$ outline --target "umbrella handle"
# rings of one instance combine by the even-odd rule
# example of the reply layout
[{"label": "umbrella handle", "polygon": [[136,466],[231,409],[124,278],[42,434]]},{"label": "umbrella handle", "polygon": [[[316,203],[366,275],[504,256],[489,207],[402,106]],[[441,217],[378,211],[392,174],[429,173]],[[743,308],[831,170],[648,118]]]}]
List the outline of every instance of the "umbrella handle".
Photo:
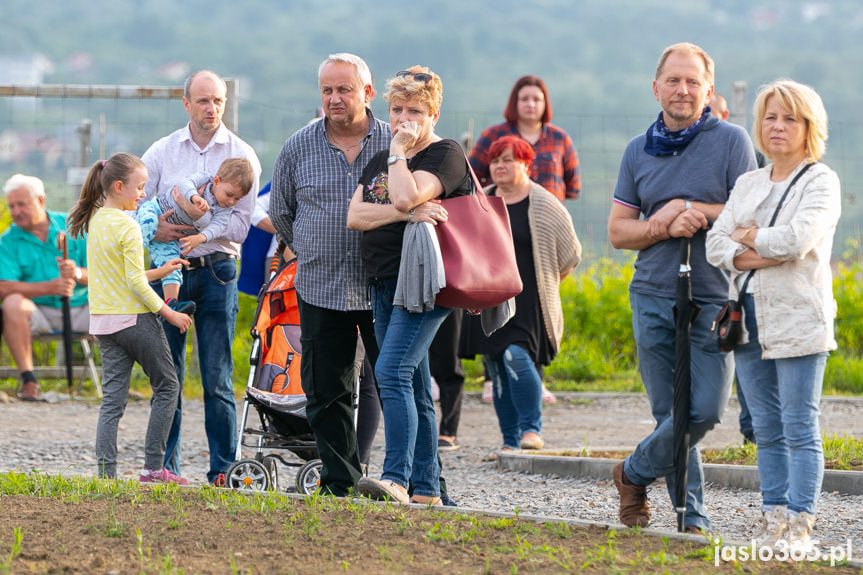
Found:
[{"label": "umbrella handle", "polygon": [[57,240],[58,248],[61,251],[63,260],[68,259],[68,244],[67,240],[66,233],[62,231],[60,231],[57,236]]},{"label": "umbrella handle", "polygon": [[690,262],[690,239],[683,236],[680,240],[679,252],[680,262],[680,272],[687,272],[691,271]]}]

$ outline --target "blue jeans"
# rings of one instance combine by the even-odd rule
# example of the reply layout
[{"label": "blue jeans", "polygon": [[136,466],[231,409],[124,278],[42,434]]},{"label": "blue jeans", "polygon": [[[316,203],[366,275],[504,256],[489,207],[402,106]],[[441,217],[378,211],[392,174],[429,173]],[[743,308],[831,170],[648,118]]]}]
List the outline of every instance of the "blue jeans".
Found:
[{"label": "blue jeans", "polygon": [[[643,440],[626,460],[624,471],[634,485],[648,485],[659,477],[665,477],[669,495],[675,501],[675,482],[673,476],[673,377],[675,334],[673,306],[675,299],[632,293],[630,297],[640,374],[647,392],[656,426],[653,432]],[[703,500],[704,485],[700,453],[694,446],[719,422],[728,402],[734,373],[733,355],[719,351],[716,341],[710,334],[711,324],[721,305],[698,301],[701,311],[691,330],[691,364],[692,388],[689,429],[691,449],[689,455],[687,486],[686,526],[694,525],[708,531],[710,526]]]},{"label": "blue jeans", "polygon": [[[234,462],[237,437],[236,410],[232,380],[233,369],[232,346],[238,309],[237,262],[233,259],[225,259],[200,268],[183,271],[183,281],[179,295],[180,300],[194,301],[197,305],[194,319],[204,399],[205,429],[209,445],[210,469],[207,474],[208,481],[212,482]],[[165,453],[165,467],[179,475],[180,444],[182,417],[182,394],[184,379],[186,348],[186,334],[181,334],[178,329],[166,322],[164,327],[179,380],[179,398]],[[158,283],[150,285],[161,295],[161,287]]]},{"label": "blue jeans", "polygon": [[754,436],[752,420],[752,416],[748,407],[745,396],[745,393],[738,381],[737,390],[737,397],[740,409],[740,413],[738,419],[740,432],[744,437],[745,440],[749,440],[751,441]]},{"label": "blue jeans", "polygon": [[518,345],[510,345],[501,356],[487,356],[487,367],[494,386],[493,402],[504,441],[504,446],[518,450],[521,437],[526,433],[531,432],[541,434],[542,420],[542,383],[533,360],[525,349]]},{"label": "blue jeans", "polygon": [[381,351],[375,366],[375,374],[381,399],[385,430],[386,449],[382,479],[391,480],[407,488],[410,480],[416,495],[439,497],[440,493],[439,479],[440,471],[437,456],[437,427],[434,407],[431,395],[431,379],[428,360],[428,350],[438,329],[452,310],[440,307],[424,313],[411,313],[392,305],[396,279],[374,282],[372,289],[375,323],[375,334]]},{"label": "blue jeans", "polygon": [[819,424],[820,404],[823,380],[828,353],[824,352],[805,356],[768,360],[762,359],[755,314],[754,298],[747,294],[744,299],[744,317],[750,340],[747,344],[738,346],[734,353],[737,366],[738,384],[743,387],[752,418],[758,453],[758,466],[764,509],[779,505],[787,505],[790,510],[814,514],[822,483],[824,463],[822,441]]}]

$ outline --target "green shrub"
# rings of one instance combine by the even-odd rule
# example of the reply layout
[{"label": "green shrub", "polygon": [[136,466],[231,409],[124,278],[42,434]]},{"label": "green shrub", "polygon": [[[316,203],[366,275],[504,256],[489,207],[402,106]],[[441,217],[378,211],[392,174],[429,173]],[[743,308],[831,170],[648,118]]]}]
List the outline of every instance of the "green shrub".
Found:
[{"label": "green shrub", "polygon": [[[623,264],[603,258],[571,274],[561,283],[561,295],[565,321],[564,333],[559,354],[545,372],[546,381],[552,389],[610,391],[641,390],[631,320],[628,288],[634,269],[633,258]],[[839,349],[831,354],[826,367],[824,393],[863,395],[863,261],[857,240],[849,240],[845,253],[835,266],[834,279],[834,293],[838,306],[836,333]],[[234,371],[233,384],[239,396],[245,388],[250,368],[248,360],[252,342],[250,334],[257,302],[255,297],[240,294],[235,338],[233,344]],[[200,395],[200,376],[189,345],[187,360],[187,384],[184,389],[191,395]],[[464,360],[467,389],[475,390],[481,385],[483,377],[482,362]],[[150,390],[145,376],[136,368],[132,386],[146,393]],[[9,380],[4,388],[14,390],[16,380]],[[0,204],[0,218],[7,217]]]},{"label": "green shrub", "polygon": [[232,354],[234,362],[233,383],[236,391],[241,392],[245,389],[250,369],[249,357],[253,341],[250,332],[253,325],[257,302],[255,297],[239,293],[239,310],[236,321],[235,335],[232,347]]},{"label": "green shrub", "polygon": [[633,272],[632,262],[619,263],[603,257],[583,270],[569,276],[561,283],[561,295],[564,313],[565,329],[558,356],[545,372],[549,379],[590,380],[608,378],[623,371],[630,371],[636,367],[635,345],[632,330],[628,288]]},{"label": "green shrub", "polygon": [[857,249],[856,240],[848,240],[849,248],[835,267],[833,282],[834,294],[838,308],[838,316],[836,324],[836,338],[840,350],[846,354],[856,357],[863,355],[863,282],[863,262],[860,258]]}]

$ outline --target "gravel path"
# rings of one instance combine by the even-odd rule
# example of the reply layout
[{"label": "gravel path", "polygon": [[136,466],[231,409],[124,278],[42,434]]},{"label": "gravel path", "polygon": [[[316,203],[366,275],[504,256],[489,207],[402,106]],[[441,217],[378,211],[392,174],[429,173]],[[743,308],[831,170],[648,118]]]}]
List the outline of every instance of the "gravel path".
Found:
[{"label": "gravel path", "polygon": [[[462,506],[479,509],[591,520],[605,523],[617,521],[617,494],[612,482],[584,480],[499,471],[494,459],[500,440],[493,408],[472,395],[465,398],[459,437],[462,447],[458,452],[441,454],[451,496]],[[52,473],[92,475],[95,467],[93,448],[98,404],[82,401],[63,401],[51,404],[0,403],[0,471],[40,469]],[[562,401],[545,409],[543,434],[549,449],[576,448],[604,449],[631,448],[654,427],[645,396],[637,394],[562,394]],[[863,556],[863,497],[824,493],[821,497],[815,535],[823,546],[846,545],[846,538]],[[760,495],[755,492],[707,487],[706,498],[713,522],[713,531],[733,540],[747,540],[760,516]],[[143,459],[143,440],[148,414],[148,401],[133,401],[120,425],[118,475],[134,479]],[[208,463],[207,445],[204,438],[202,402],[185,401],[182,473],[194,483],[203,482]],[[863,401],[828,398],[822,404],[822,426],[826,431],[863,437],[863,420],[860,416]],[[659,482],[649,489],[654,528],[673,530],[676,521],[664,484]],[[736,427],[737,406],[733,399],[725,416],[726,421],[709,434],[703,445],[717,448],[740,442]],[[383,429],[379,430],[371,465],[372,475],[379,472],[383,458]],[[293,470],[282,467],[281,485],[293,485]]]}]

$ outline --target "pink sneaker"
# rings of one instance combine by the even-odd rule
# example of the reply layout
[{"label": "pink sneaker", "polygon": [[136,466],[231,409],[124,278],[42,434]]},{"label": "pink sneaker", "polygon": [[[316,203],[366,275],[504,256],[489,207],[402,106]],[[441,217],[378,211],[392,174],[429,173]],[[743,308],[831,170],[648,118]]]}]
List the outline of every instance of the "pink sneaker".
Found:
[{"label": "pink sneaker", "polygon": [[179,485],[189,485],[188,479],[175,475],[166,468],[164,468],[158,471],[153,471],[146,468],[143,468],[139,477],[139,483],[173,483]]}]

